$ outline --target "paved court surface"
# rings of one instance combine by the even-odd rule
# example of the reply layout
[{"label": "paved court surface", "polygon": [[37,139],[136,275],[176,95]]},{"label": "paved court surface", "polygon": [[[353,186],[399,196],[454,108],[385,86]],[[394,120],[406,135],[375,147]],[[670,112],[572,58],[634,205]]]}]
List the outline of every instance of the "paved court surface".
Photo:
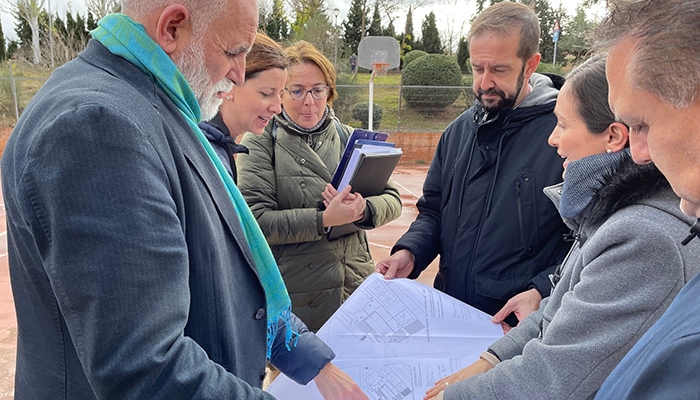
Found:
[{"label": "paved court surface", "polygon": [[[9,277],[7,251],[7,242],[4,201],[0,190],[0,399],[14,399],[14,377],[16,353],[15,354],[17,327]],[[392,245],[407,229],[417,214],[415,204],[421,193],[422,184],[427,170],[427,165],[398,166],[391,179],[399,186],[403,205],[402,217],[387,225],[368,232],[371,252],[375,262],[388,256]],[[437,271],[437,262],[433,262],[418,280],[428,285],[432,285],[432,281]]]}]

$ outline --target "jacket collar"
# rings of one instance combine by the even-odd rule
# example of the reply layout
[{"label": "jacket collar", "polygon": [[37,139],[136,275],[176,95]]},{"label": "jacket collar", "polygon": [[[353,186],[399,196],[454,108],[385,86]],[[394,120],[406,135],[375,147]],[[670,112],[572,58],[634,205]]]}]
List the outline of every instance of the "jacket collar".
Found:
[{"label": "jacket collar", "polygon": [[[584,224],[587,230],[593,231],[613,214],[618,211],[633,204],[641,204],[663,210],[668,213],[687,223],[689,228],[696,220],[682,213],[678,205],[679,199],[672,191],[666,179],[653,164],[638,165],[630,158],[623,161],[614,173],[603,178],[605,182],[593,198],[583,217],[576,220],[563,220],[574,231],[579,231],[579,224]],[[544,194],[559,208],[563,183],[544,188]]]}]

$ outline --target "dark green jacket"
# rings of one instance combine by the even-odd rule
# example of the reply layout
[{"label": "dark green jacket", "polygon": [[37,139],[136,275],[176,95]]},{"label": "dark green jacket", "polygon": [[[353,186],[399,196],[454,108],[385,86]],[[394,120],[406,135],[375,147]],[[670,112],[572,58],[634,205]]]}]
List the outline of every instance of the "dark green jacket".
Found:
[{"label": "dark green jacket", "polygon": [[[336,129],[344,129],[346,138],[353,128],[338,122],[331,112],[323,129],[311,136],[293,129],[282,117],[276,116],[260,137],[247,133],[241,142],[251,150],[249,155],[238,155],[239,186],[269,243],[279,266],[293,303],[293,311],[314,331],[318,330],[325,322],[374,269],[365,232],[361,230],[333,241],[328,239],[323,227],[323,213],[318,207],[326,184],[330,181],[340,159],[344,145]],[[357,224],[365,229],[371,229],[385,224],[397,218],[401,212],[399,190],[389,182],[383,194],[367,198],[365,218]],[[273,128],[276,136],[273,149]]]}]

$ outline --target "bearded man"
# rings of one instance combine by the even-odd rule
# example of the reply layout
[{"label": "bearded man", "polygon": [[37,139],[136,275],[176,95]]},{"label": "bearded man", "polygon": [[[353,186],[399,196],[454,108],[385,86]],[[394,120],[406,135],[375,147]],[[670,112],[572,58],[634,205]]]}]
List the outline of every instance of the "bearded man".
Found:
[{"label": "bearded man", "polygon": [[440,267],[434,283],[436,288],[492,315],[498,312],[493,321],[512,326],[538,308],[541,298],[548,296],[551,290],[549,275],[561,261],[570,246],[561,239],[567,230],[555,208],[542,192],[543,188],[561,182],[562,162],[555,149],[548,146],[547,139],[557,122],[553,111],[558,91],[549,77],[534,73],[541,57],[538,51],[540,29],[537,17],[531,8],[518,3],[502,2],[488,8],[473,22],[468,38],[476,103],[447,127],[440,140],[423,186],[423,194],[417,204],[419,215],[407,232],[396,243],[389,258],[378,263],[375,269],[387,278],[400,277],[415,278],[440,254]]},{"label": "bearded man", "polygon": [[15,391],[17,399],[260,399],[273,397],[261,390],[267,359],[294,380],[305,384],[314,378],[325,398],[366,398],[352,380],[329,362],[335,354],[291,314],[291,303],[271,253],[248,207],[196,124],[215,115],[223,93],[244,82],[245,57],[254,40],[258,16],[256,0],[122,0],[123,14],[112,14],[102,19],[86,49],[74,60],[57,69],[27,107],[10,138],[2,158],[3,188],[7,212],[9,265],[18,321],[18,341]]}]

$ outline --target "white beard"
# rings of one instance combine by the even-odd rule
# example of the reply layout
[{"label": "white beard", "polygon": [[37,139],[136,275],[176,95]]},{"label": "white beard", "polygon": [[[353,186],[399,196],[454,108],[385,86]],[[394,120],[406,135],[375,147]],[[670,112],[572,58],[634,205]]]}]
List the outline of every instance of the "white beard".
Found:
[{"label": "white beard", "polygon": [[200,106],[201,118],[204,122],[213,118],[217,113],[222,100],[217,93],[231,91],[233,85],[231,81],[225,78],[216,83],[211,83],[205,63],[201,44],[198,41],[189,45],[185,50],[179,60],[174,62],[190,85]]}]

